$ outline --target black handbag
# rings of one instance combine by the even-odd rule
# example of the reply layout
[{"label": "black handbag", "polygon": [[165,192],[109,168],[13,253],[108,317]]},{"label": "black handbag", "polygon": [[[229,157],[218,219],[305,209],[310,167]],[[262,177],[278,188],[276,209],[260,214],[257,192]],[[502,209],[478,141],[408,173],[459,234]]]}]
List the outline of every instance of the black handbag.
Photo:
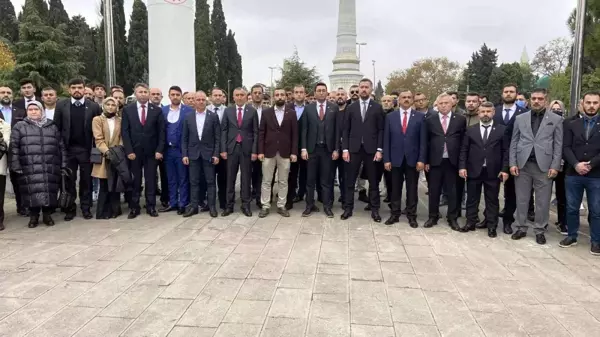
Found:
[{"label": "black handbag", "polygon": [[62,173],[62,177],[61,188],[59,195],[58,202],[58,206],[63,209],[67,209],[72,206],[75,202],[75,195],[70,194],[67,190],[66,185],[66,180],[69,179],[69,174]]},{"label": "black handbag", "polygon": [[98,148],[93,147],[91,150],[90,155],[90,162],[93,164],[101,164],[103,155],[102,154]]}]

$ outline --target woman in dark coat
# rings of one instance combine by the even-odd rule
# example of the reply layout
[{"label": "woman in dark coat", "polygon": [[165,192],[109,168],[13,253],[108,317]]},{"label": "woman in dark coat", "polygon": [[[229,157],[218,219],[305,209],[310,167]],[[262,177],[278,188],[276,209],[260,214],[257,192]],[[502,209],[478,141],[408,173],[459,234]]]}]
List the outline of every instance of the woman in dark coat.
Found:
[{"label": "woman in dark coat", "polygon": [[33,228],[38,225],[40,209],[43,213],[43,223],[49,226],[53,226],[54,222],[50,215],[52,210],[57,207],[57,200],[61,182],[61,170],[66,167],[66,152],[58,129],[52,120],[46,118],[41,102],[31,101],[27,105],[27,116],[24,120],[17,123],[12,130],[10,140],[11,162],[10,169],[19,175],[19,186],[22,196],[23,206],[29,208],[31,217],[27,227]]}]

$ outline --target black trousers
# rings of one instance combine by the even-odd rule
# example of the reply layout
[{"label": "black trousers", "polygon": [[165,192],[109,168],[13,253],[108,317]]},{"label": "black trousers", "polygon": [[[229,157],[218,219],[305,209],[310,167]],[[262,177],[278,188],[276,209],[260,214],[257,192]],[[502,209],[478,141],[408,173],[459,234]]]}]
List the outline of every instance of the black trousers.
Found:
[{"label": "black trousers", "polygon": [[262,162],[257,160],[257,161],[252,162],[252,183],[251,198],[259,202],[260,202],[261,194],[261,185],[263,176],[262,173]]},{"label": "black trousers", "polygon": [[[483,186],[484,194],[485,208],[484,213],[485,221],[489,229],[490,228],[496,228],[499,220],[499,196],[500,184],[501,182],[499,178],[488,178],[487,168],[483,167],[480,176],[477,178],[467,178],[467,192],[466,211],[467,223],[471,224],[475,224],[479,222],[479,207],[482,189]],[[462,178],[459,183],[462,183]]]},{"label": "black trousers", "polygon": [[[346,166],[344,161],[341,157],[337,159],[337,160],[333,162],[333,165],[334,177],[337,170],[338,178],[338,183],[340,194],[343,202],[344,199],[345,201],[344,195],[345,197],[346,190],[345,185],[346,181],[345,172],[345,168]],[[334,190],[334,186],[332,184],[330,194],[333,199],[335,196]]]},{"label": "black trousers", "polygon": [[352,211],[354,207],[354,192],[356,181],[360,173],[361,164],[363,165],[363,169],[367,176],[369,183],[369,199],[372,210],[379,210],[380,206],[380,196],[377,175],[377,163],[373,161],[375,155],[366,153],[362,145],[358,153],[350,153],[350,161],[346,167],[346,192],[344,209],[347,210]]},{"label": "black trousers", "polygon": [[557,201],[557,205],[558,221],[562,223],[562,224],[566,224],[566,198],[565,179],[565,175],[564,171],[560,171],[554,180],[555,188],[555,192]]},{"label": "black trousers", "polygon": [[4,208],[4,203],[6,184],[6,179],[7,179],[6,175],[0,175],[0,224],[4,224],[4,219],[5,215]]},{"label": "black trousers", "polygon": [[236,144],[232,152],[227,154],[227,208],[232,209],[235,203],[235,187],[238,171],[241,171],[241,193],[242,207],[250,208],[251,196],[251,177],[252,163],[250,154],[244,154],[240,144]]},{"label": "black trousers", "polygon": [[220,158],[218,164],[215,168],[216,178],[216,182],[218,189],[218,194],[219,206],[221,209],[225,209],[227,205],[227,160]]},{"label": "black trousers", "polygon": [[503,223],[506,224],[512,223],[515,221],[514,214],[516,210],[516,202],[515,181],[514,176],[510,175],[504,184],[504,208]]},{"label": "black trousers", "polygon": [[156,178],[158,161],[156,160],[154,156],[141,156],[136,155],[136,159],[130,162],[130,170],[133,176],[133,190],[129,207],[132,210],[140,210],[140,201],[142,186],[142,172],[144,179],[144,189],[146,201],[146,209],[154,209],[156,205]]},{"label": "black trousers", "polygon": [[[92,165],[90,161],[90,150],[88,149],[76,147],[70,147],[67,151],[67,166],[71,172],[71,176],[66,182],[66,187],[69,193],[73,195],[77,195],[76,187],[77,175],[79,171],[79,193],[80,207],[82,211],[90,211],[92,204],[92,179],[91,175],[92,169]],[[76,206],[74,202],[66,212],[71,213],[76,213]]]},{"label": "black trousers", "polygon": [[404,183],[406,183],[406,210],[408,219],[416,219],[417,215],[418,193],[418,185],[419,173],[414,166],[408,166],[405,159],[400,167],[393,167],[391,172],[385,171],[391,174],[391,191],[388,187],[388,194],[391,200],[392,214],[400,217],[402,208],[401,204],[402,190]]},{"label": "black trousers", "polygon": [[40,212],[41,212],[45,215],[49,215],[53,212],[54,208],[53,207],[49,207],[43,206],[45,207],[30,207],[29,209],[31,217],[32,216],[39,216]]},{"label": "black trousers", "polygon": [[110,217],[115,216],[118,212],[120,205],[120,193],[116,192],[109,192],[108,179],[99,179],[99,184],[100,184],[96,210],[96,218]]},{"label": "black trousers", "polygon": [[287,201],[290,202],[297,196],[301,198],[304,198],[307,188],[307,161],[303,160],[300,157],[296,163],[291,163],[290,167],[290,171],[288,177],[288,188]]},{"label": "black trousers", "polygon": [[13,191],[15,196],[17,211],[19,214],[22,210],[22,199],[20,190],[19,185],[19,180],[18,177],[20,176],[11,170],[9,173],[10,180],[13,187]]},{"label": "black trousers", "polygon": [[160,182],[161,190],[160,199],[161,203],[165,204],[169,203],[170,199],[169,195],[169,191],[168,187],[169,185],[168,181],[168,177],[165,160],[159,161],[158,168],[160,175]]},{"label": "black trousers", "polygon": [[[216,208],[216,196],[215,165],[208,160],[206,160],[201,157],[196,160],[190,160],[189,170],[190,190],[190,207],[197,209],[200,203],[204,201],[204,191],[206,192],[207,203],[210,208]],[[206,186],[204,190],[203,189],[202,185]]]},{"label": "black trousers", "polygon": [[[450,163],[449,159],[442,159],[440,166],[431,166],[429,173],[429,219],[438,219],[439,211],[439,203],[442,191],[441,192],[442,187],[450,196],[455,196],[458,177],[458,169]],[[460,205],[456,198],[448,198],[448,203],[447,220],[456,220],[458,213],[458,208]]]},{"label": "black trousers", "polygon": [[334,162],[332,159],[332,152],[329,152],[326,146],[321,146],[317,145],[313,153],[310,154],[307,162],[307,181],[306,204],[307,208],[313,207],[315,203],[314,194],[317,184],[317,180],[321,188],[321,195],[324,207],[330,209],[333,205],[333,197],[332,193],[333,189],[334,172],[333,168]]},{"label": "black trousers", "polygon": [[389,198],[391,198],[392,188],[393,185],[392,180],[392,172],[384,169],[383,174],[384,181],[388,197]]}]

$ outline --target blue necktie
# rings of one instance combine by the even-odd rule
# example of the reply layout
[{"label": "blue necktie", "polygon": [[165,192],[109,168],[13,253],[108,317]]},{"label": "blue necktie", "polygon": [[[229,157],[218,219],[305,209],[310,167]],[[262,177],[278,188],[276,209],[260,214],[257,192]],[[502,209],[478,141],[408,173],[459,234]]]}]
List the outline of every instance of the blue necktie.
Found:
[{"label": "blue necktie", "polygon": [[507,126],[508,125],[510,121],[510,113],[511,109],[505,109],[505,113],[504,122]]}]

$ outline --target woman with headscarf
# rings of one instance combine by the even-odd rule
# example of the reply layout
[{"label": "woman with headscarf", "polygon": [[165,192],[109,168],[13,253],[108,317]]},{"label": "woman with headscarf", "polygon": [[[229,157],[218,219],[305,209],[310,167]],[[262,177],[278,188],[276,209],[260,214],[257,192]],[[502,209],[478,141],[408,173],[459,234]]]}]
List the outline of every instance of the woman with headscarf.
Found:
[{"label": "woman with headscarf", "polygon": [[31,101],[26,104],[27,117],[15,125],[10,135],[11,170],[19,175],[19,186],[22,197],[23,206],[30,210],[30,219],[28,227],[33,228],[37,227],[41,210],[43,214],[43,223],[49,226],[53,226],[54,222],[50,214],[57,206],[58,193],[60,189],[63,168],[66,168],[66,152],[58,129],[52,120],[46,118],[42,104],[37,101]]},{"label": "woman with headscarf", "polygon": [[565,110],[565,105],[562,101],[558,100],[553,100],[550,104],[549,106],[551,111],[559,115],[564,117],[566,111]]},{"label": "woman with headscarf", "polygon": [[117,188],[117,179],[107,179],[111,176],[116,178],[117,174],[107,158],[108,153],[110,148],[117,146],[122,145],[121,132],[121,117],[117,117],[118,107],[118,102],[115,98],[109,97],[104,100],[102,104],[103,113],[99,116],[94,117],[92,124],[92,129],[96,147],[103,155],[101,164],[94,164],[92,171],[92,176],[99,179],[100,183],[100,190],[97,204],[96,219],[105,219],[116,218],[120,213],[120,194]]}]

